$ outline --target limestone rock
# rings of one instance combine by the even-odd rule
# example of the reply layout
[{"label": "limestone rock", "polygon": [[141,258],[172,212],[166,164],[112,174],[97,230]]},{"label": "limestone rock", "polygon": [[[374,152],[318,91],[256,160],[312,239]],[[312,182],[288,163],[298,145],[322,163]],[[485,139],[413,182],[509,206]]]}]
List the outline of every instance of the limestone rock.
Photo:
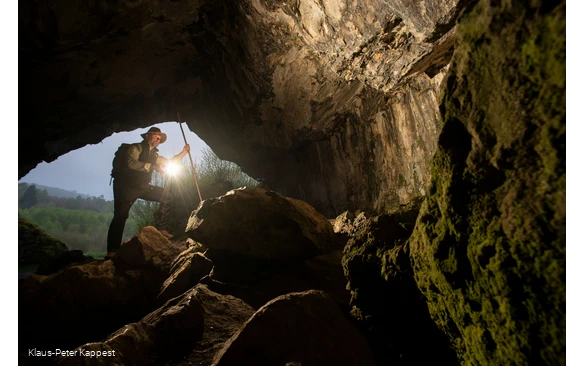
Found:
[{"label": "limestone rock", "polygon": [[259,365],[293,364],[312,365],[375,365],[371,351],[365,339],[345,318],[332,299],[322,292],[313,290],[304,292],[287,294],[270,301],[257,311],[236,334],[231,337],[214,359],[213,366],[252,364]]},{"label": "limestone rock", "polygon": [[330,223],[312,207],[305,202],[285,197],[277,193],[260,188],[245,187],[233,190],[217,199],[205,200],[191,216],[186,231],[190,237],[206,246],[210,253],[216,250],[255,260],[290,260],[307,259],[334,249],[333,231]]},{"label": "limestone rock", "polygon": [[210,260],[200,253],[193,252],[190,248],[182,253],[175,261],[172,266],[170,277],[164,282],[157,298],[159,303],[163,303],[170,299],[179,295],[197,284],[201,278],[209,274],[213,267],[213,264]]}]

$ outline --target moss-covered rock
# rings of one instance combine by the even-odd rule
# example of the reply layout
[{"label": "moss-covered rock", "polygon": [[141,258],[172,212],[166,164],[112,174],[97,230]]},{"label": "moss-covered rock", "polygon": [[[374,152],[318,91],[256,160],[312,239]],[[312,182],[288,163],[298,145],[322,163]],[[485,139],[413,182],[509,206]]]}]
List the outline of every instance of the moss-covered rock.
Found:
[{"label": "moss-covered rock", "polygon": [[496,2],[480,1],[458,26],[458,39],[441,106],[445,124],[432,165],[432,183],[410,241],[412,262],[417,283],[427,300],[430,312],[437,324],[449,335],[462,363],[466,365],[565,365],[565,182],[566,178],[565,131],[565,3],[536,1]]},{"label": "moss-covered rock", "polygon": [[48,259],[64,253],[68,251],[68,247],[64,242],[49,235],[33,223],[20,216],[18,218],[18,259],[19,265],[34,264],[38,264]]},{"label": "moss-covered rock", "polygon": [[[408,239],[412,232],[423,198],[417,198],[391,212],[366,219],[359,227],[354,236],[350,238],[345,248],[342,263],[351,293],[351,313],[359,322],[364,329],[372,345],[379,364],[420,365],[438,363],[442,365],[457,365],[455,353],[450,349],[448,339],[431,320],[426,304],[414,280],[408,252]],[[425,351],[421,352],[421,344],[424,344]]]}]

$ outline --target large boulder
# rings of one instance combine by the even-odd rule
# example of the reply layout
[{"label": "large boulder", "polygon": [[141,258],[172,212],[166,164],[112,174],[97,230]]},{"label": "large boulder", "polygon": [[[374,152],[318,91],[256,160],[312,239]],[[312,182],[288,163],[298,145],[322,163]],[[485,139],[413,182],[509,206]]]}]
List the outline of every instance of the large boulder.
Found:
[{"label": "large boulder", "polygon": [[214,355],[231,335],[235,334],[249,317],[253,314],[254,310],[240,300],[228,295],[221,295],[209,290],[205,285],[197,285],[192,289],[166,303],[137,322],[125,325],[101,341],[85,344],[73,350],[78,355],[82,351],[86,354],[92,351],[106,353],[101,357],[60,357],[56,363],[61,366],[88,365],[132,365],[175,364],[183,361],[187,364],[209,365]]},{"label": "large boulder", "polygon": [[285,197],[275,192],[259,188],[244,187],[230,191],[226,195],[204,201],[191,215],[186,230],[189,237],[218,252],[227,252],[245,258],[256,260],[293,260],[308,259],[317,255],[326,253],[336,248],[331,223],[306,202]]},{"label": "large boulder", "polygon": [[306,292],[286,294],[269,302],[257,311],[235,335],[230,339],[216,356],[213,363],[215,366],[242,365],[335,365],[355,366],[360,365],[376,365],[369,346],[361,333],[348,321],[332,299],[323,292],[311,290]]}]

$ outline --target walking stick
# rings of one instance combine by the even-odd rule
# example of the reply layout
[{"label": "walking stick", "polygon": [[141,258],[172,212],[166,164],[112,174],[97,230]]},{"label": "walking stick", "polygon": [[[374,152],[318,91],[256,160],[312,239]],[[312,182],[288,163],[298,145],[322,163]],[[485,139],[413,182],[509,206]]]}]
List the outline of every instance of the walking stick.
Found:
[{"label": "walking stick", "polygon": [[[190,160],[193,173],[196,186],[200,201],[201,202],[202,201],[202,197],[199,188],[194,165],[190,151],[188,151],[189,158]],[[188,144],[183,130],[179,112],[177,113],[178,117],[178,122],[180,126],[183,137],[186,145]]]}]

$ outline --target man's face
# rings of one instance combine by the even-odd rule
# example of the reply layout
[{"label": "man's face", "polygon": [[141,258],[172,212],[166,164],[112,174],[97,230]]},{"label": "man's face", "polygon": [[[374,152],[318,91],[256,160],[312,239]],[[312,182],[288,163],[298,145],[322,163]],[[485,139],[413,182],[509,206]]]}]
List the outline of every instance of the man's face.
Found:
[{"label": "man's face", "polygon": [[146,135],[146,139],[150,147],[156,147],[160,144],[161,138],[161,133],[155,132],[151,133],[149,133]]}]

